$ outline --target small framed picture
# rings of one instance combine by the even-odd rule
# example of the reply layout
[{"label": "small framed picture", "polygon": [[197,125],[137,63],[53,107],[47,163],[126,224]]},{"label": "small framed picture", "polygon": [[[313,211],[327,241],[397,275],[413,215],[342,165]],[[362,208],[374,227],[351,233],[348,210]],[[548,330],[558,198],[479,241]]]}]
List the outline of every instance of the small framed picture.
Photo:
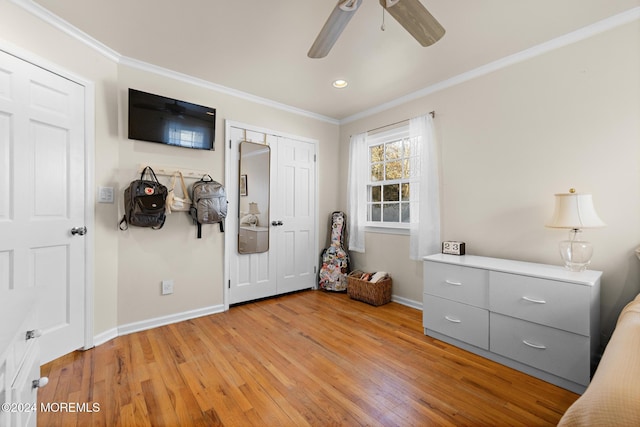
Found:
[{"label": "small framed picture", "polygon": [[244,175],[240,175],[240,180],[239,184],[240,192],[240,196],[246,196],[248,195],[247,184],[247,176],[245,173]]}]

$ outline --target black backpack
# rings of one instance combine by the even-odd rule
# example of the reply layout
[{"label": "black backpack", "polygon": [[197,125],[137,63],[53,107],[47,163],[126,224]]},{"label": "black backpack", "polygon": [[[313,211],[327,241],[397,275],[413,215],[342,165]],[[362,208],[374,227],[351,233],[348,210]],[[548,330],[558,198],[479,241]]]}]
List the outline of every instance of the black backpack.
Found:
[{"label": "black backpack", "polygon": [[201,239],[201,225],[218,223],[221,232],[224,232],[224,220],[227,214],[227,200],[224,186],[218,182],[213,180],[208,174],[192,185],[192,206],[190,210],[190,214],[197,226],[197,237]]},{"label": "black backpack", "polygon": [[[160,184],[154,172],[151,167],[147,166],[142,172],[139,180],[132,181],[129,186],[124,192],[124,215],[119,224],[120,230],[127,230],[129,225],[141,227],[150,227],[154,229],[159,229],[163,227],[166,217],[165,207],[168,191],[166,186]],[[149,179],[145,179],[145,174],[147,174]]]}]

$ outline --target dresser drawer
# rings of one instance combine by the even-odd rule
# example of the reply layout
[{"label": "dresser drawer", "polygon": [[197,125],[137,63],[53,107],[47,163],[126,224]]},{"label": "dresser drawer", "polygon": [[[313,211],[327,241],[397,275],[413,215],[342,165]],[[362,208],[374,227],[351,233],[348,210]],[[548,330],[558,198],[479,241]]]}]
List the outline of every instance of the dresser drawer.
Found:
[{"label": "dresser drawer", "polygon": [[489,315],[487,310],[441,298],[425,294],[424,296],[423,323],[424,328],[443,334],[483,349],[488,350],[489,346]]},{"label": "dresser drawer", "polygon": [[590,380],[590,342],[588,337],[583,336],[494,313],[490,314],[490,351],[536,368],[586,386]]},{"label": "dresser drawer", "polygon": [[590,315],[591,311],[590,300],[590,287],[539,278],[492,271],[490,275],[490,307],[491,311],[588,336],[590,335]]},{"label": "dresser drawer", "polygon": [[27,340],[27,332],[32,331],[36,329],[36,313],[31,309],[16,332],[13,343],[13,359],[15,366],[19,366],[25,356],[30,345],[34,341],[31,339]]},{"label": "dresser drawer", "polygon": [[[7,352],[0,355],[0,405],[8,403],[10,398],[9,394],[10,384],[8,380],[8,366],[10,362]],[[4,427],[9,425],[9,420],[10,412],[4,411],[0,409],[0,427]]]},{"label": "dresser drawer", "polygon": [[12,421],[11,425],[16,426],[21,426],[36,427],[36,419],[35,410],[37,406],[37,396],[38,388],[32,386],[33,381],[40,379],[40,367],[38,355],[39,353],[39,347],[37,342],[33,342],[29,352],[26,357],[11,388],[12,398],[12,403],[17,403],[22,410],[12,411],[11,415]]},{"label": "dresser drawer", "polygon": [[488,286],[489,278],[488,271],[482,269],[432,262],[424,262],[424,275],[425,293],[483,308],[488,308]]}]

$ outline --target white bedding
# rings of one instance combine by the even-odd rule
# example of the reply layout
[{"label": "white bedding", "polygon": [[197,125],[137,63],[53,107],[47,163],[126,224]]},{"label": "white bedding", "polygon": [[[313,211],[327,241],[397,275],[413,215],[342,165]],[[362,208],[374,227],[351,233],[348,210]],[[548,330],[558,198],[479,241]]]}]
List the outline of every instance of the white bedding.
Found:
[{"label": "white bedding", "polygon": [[590,384],[582,396],[569,408],[560,421],[559,426],[640,426],[640,294],[621,311],[616,327]]}]

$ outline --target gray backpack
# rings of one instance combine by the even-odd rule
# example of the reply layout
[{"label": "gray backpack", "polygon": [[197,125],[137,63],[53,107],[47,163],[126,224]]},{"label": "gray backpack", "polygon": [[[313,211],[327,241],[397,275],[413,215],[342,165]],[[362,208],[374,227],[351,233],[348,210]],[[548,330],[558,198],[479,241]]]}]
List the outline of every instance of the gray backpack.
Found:
[{"label": "gray backpack", "polygon": [[223,185],[218,182],[213,180],[210,175],[204,175],[203,178],[193,184],[192,189],[192,206],[190,210],[190,214],[197,226],[197,237],[201,239],[201,228],[202,224],[211,224],[218,223],[221,231],[224,232],[224,220],[227,214],[227,202],[226,193]]}]

